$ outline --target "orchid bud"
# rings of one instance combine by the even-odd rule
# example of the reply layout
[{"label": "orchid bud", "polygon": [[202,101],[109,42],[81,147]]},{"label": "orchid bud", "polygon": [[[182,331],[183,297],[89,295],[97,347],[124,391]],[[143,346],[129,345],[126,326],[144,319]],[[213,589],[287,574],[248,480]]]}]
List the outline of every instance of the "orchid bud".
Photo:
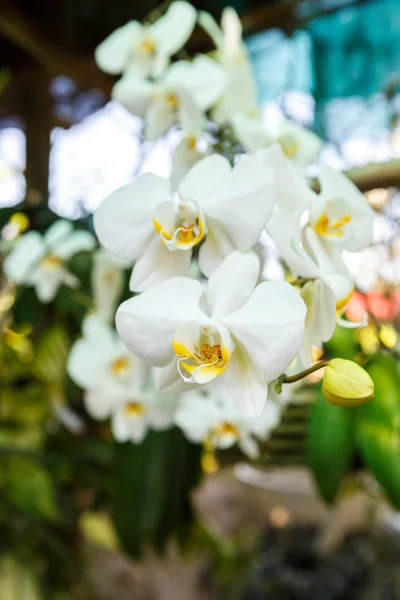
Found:
[{"label": "orchid bud", "polygon": [[331,404],[341,406],[350,407],[365,403],[371,400],[374,396],[374,384],[369,374],[361,367],[353,361],[338,358],[330,361],[328,365],[325,369],[323,380],[322,390],[325,397]]}]

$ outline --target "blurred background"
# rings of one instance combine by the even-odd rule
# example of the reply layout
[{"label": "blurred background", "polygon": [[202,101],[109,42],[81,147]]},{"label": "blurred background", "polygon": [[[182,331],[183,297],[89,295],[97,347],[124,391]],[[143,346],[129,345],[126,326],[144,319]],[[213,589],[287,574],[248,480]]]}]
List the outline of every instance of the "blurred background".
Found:
[{"label": "blurred background", "polygon": [[[229,2],[205,0],[193,2],[196,8],[210,11],[218,21],[224,6],[233,6],[242,18],[245,40],[255,70],[265,123],[273,125],[287,117],[319,134],[324,144],[318,163],[309,167],[309,176],[317,175],[320,164],[328,164],[349,172],[376,212],[373,246],[348,258],[358,289],[348,310],[355,321],[366,307],[372,319],[364,330],[338,330],[324,353],[367,363],[375,381],[377,406],[365,439],[354,439],[351,422],[340,412],[315,404],[320,388],[309,386],[308,399],[300,405],[289,402],[281,425],[274,433],[257,468],[241,462],[240,452],[226,451],[217,457],[183,439],[176,430],[150,435],[141,446],[115,444],[106,425],[91,420],[84,414],[80,392],[64,375],[70,343],[86,309],[61,296],[47,311],[27,293],[15,298],[3,291],[0,295],[0,322],[13,304],[18,333],[3,328],[0,347],[0,600],[51,600],[206,599],[251,600],[383,600],[400,599],[400,387],[398,337],[400,318],[400,7],[397,0],[238,0]],[[141,20],[157,9],[157,2],[118,0],[0,0],[0,222],[3,243],[7,243],[7,225],[14,211],[23,211],[35,229],[47,228],[57,215],[89,224],[91,213],[108,194],[144,171],[168,176],[172,165],[171,137],[142,146],[140,120],[109,99],[114,79],[99,70],[92,56],[97,45],[115,29],[131,19]],[[197,28],[186,47],[191,55],[211,50],[208,36]],[[280,263],[272,257],[267,266],[273,277],[279,276]],[[41,323],[41,338],[30,338],[33,325]],[[84,263],[75,268],[84,274]]]}]

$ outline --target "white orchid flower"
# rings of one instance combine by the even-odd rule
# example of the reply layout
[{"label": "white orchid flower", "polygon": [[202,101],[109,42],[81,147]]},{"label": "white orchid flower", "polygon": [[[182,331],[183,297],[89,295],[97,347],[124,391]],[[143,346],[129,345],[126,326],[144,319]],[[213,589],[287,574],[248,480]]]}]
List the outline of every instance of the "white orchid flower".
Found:
[{"label": "white orchid flower", "polygon": [[142,24],[136,21],[131,21],[114,31],[96,48],[95,59],[98,66],[104,71],[113,75],[118,75],[127,71],[137,72],[141,75],[157,77],[164,71],[168,64],[171,56],[181,49],[191,34],[195,25],[197,13],[195,9],[190,3],[183,1],[177,1],[171,3],[166,13],[153,24]]},{"label": "white orchid flower", "polygon": [[223,71],[216,61],[204,56],[200,56],[191,61],[179,61],[170,66],[161,80],[154,82],[149,81],[134,73],[129,73],[123,76],[114,86],[112,92],[113,99],[119,102],[131,113],[144,119],[145,126],[144,134],[147,140],[154,140],[167,132],[169,128],[175,124],[179,124],[185,133],[192,134],[204,128],[205,122],[205,112],[213,106],[221,95],[225,86],[225,77]]},{"label": "white orchid flower", "polygon": [[267,384],[284,372],[298,352],[303,336],[306,307],[298,293],[287,282],[264,282],[256,287],[259,271],[259,260],[253,252],[242,253],[237,251],[230,255],[211,276],[205,294],[201,282],[187,278],[175,277],[123,303],[118,309],[116,320],[118,331],[127,346],[140,357],[151,364],[162,367],[158,384],[160,391],[181,391],[189,389],[188,385],[202,385],[220,377],[232,398],[248,416],[260,415],[267,399]]},{"label": "white orchid flower", "polygon": [[321,138],[311,131],[289,120],[284,120],[279,124],[277,133],[272,143],[278,143],[282,148],[283,152],[287,158],[300,167],[305,167],[314,163],[318,156],[322,148],[322,142]]},{"label": "white orchid flower", "polygon": [[178,401],[176,395],[165,394],[157,393],[152,386],[152,378],[150,381],[150,389],[145,387],[140,390],[133,388],[131,393],[126,400],[113,414],[111,423],[114,436],[118,442],[125,442],[130,441],[134,443],[140,443],[145,437],[149,429],[160,431],[168,429],[173,426],[174,418]]},{"label": "white orchid flower", "polygon": [[173,158],[173,168],[171,176],[171,184],[173,190],[177,189],[182,180],[194,165],[211,153],[211,149],[204,134],[192,134],[184,137],[178,144],[175,150]]},{"label": "white orchid flower", "polygon": [[247,152],[256,152],[270,147],[276,144],[280,145],[284,155],[294,163],[300,167],[305,167],[313,163],[316,159],[322,147],[322,141],[317,135],[295,123],[288,120],[284,120],[275,128],[268,128],[263,122],[261,113],[252,112],[254,113],[235,113],[231,119],[231,122],[236,138]]},{"label": "white orchid flower", "polygon": [[79,252],[93,249],[95,245],[95,239],[88,231],[74,231],[72,223],[60,219],[50,226],[43,237],[39,232],[31,231],[18,238],[9,254],[3,262],[3,270],[6,276],[15,283],[34,287],[39,300],[44,303],[52,302],[61,284],[70,287],[78,287],[80,283],[76,277],[68,271],[66,264],[71,257]]},{"label": "white orchid flower", "polygon": [[151,174],[143,174],[132,183],[119,189],[100,205],[94,216],[94,221],[96,232],[103,246],[120,257],[136,261],[130,283],[131,291],[143,291],[164,280],[188,272],[193,248],[206,238],[199,252],[199,268],[206,276],[210,275],[226,256],[237,249],[246,251],[256,243],[271,213],[273,205],[273,173],[255,158],[242,155],[233,169],[225,157],[214,154],[197,163],[185,177],[179,186],[178,197],[172,198],[169,181]]},{"label": "white orchid flower", "polygon": [[181,428],[187,438],[194,443],[206,443],[217,449],[227,449],[237,444],[240,450],[250,458],[254,459],[258,457],[260,453],[258,441],[265,441],[269,436],[272,429],[279,423],[280,415],[280,408],[278,403],[273,400],[267,400],[262,412],[256,419],[247,417],[243,413],[232,401],[222,386],[213,386],[205,394],[195,391],[182,394],[179,406],[175,414],[174,420],[176,425]]},{"label": "white orchid flower", "polygon": [[96,314],[85,318],[82,329],[83,337],[74,343],[68,360],[67,371],[72,380],[85,390],[84,400],[87,411],[95,419],[105,419],[124,403],[128,395],[132,395],[132,389],[141,389],[147,370],[139,358],[133,355],[124,345],[114,329],[109,326]]},{"label": "white orchid flower", "polygon": [[303,217],[307,217],[307,213],[319,197],[310,189],[306,180],[285,156],[281,147],[275,146],[258,154],[274,171],[276,178],[276,203],[271,217],[266,228],[294,276],[312,280],[302,288],[302,296],[307,306],[305,334],[300,354],[303,366],[308,367],[312,361],[312,345],[319,347],[332,337],[336,323],[346,327],[361,326],[365,325],[365,320],[355,324],[347,322],[341,318],[354,291],[354,287],[341,256],[344,250],[336,246],[331,252],[313,227],[308,224],[302,226]]},{"label": "white orchid flower", "polygon": [[256,80],[248,53],[242,39],[242,26],[236,11],[230,7],[223,9],[220,28],[211,15],[205,11],[200,11],[198,22],[211,37],[216,47],[216,58],[221,63],[227,78],[227,84],[223,95],[213,113],[213,117],[217,123],[230,122],[232,116],[238,113],[258,113]]},{"label": "white orchid flower", "polygon": [[93,265],[91,275],[91,282],[95,311],[105,322],[111,323],[114,319],[118,300],[123,290],[124,282],[124,270],[131,266],[130,262],[117,257],[100,247],[93,256]]},{"label": "white orchid flower", "polygon": [[329,250],[334,252],[336,246],[349,251],[359,251],[368,246],[372,240],[373,209],[369,206],[364,196],[352,182],[343,174],[327,166],[323,166],[319,176],[321,187],[321,192],[311,205],[309,222]]}]

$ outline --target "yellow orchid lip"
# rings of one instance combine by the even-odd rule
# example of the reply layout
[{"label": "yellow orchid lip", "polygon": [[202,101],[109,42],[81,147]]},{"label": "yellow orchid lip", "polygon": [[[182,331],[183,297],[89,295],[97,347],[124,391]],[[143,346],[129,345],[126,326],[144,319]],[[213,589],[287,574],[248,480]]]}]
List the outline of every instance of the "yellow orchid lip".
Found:
[{"label": "yellow orchid lip", "polygon": [[175,228],[172,232],[165,229],[165,228],[161,222],[153,216],[152,220],[154,228],[160,237],[160,241],[170,250],[186,250],[195,246],[201,242],[206,233],[205,220],[199,213],[196,217],[191,220],[188,218],[178,218]]},{"label": "yellow orchid lip", "polygon": [[348,295],[336,302],[336,311],[338,315],[341,315],[344,310],[347,306],[354,292],[353,288]]},{"label": "yellow orchid lip", "polygon": [[[227,369],[230,356],[230,354],[223,344],[210,344],[205,342],[200,346],[196,345],[193,350],[190,349],[183,344],[174,339],[173,344],[174,351],[180,358],[178,361],[178,369],[183,379],[187,381],[194,381],[198,383],[205,383],[213,379],[221,374]],[[182,367],[191,377],[186,377],[181,371]]]},{"label": "yellow orchid lip", "polygon": [[141,417],[145,415],[146,413],[146,407],[143,403],[135,401],[131,401],[126,404],[124,408],[124,411],[127,416],[136,417]]},{"label": "yellow orchid lip", "polygon": [[344,229],[345,225],[349,223],[352,218],[352,214],[346,214],[344,215],[336,221],[333,221],[328,215],[325,210],[320,216],[314,226],[316,233],[323,236],[336,237],[342,237],[344,233]]}]

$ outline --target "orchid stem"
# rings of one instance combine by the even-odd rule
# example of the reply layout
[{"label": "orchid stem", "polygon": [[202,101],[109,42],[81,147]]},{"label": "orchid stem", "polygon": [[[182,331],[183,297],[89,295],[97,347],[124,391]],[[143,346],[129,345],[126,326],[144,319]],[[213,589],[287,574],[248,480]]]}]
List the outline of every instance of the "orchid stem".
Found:
[{"label": "orchid stem", "polygon": [[306,377],[312,373],[328,365],[330,361],[321,361],[315,364],[311,367],[292,376],[287,376],[286,374],[282,374],[279,378],[275,386],[276,393],[280,394],[282,391],[282,384],[289,384],[297,382]]},{"label": "orchid stem", "polygon": [[287,384],[294,383],[302,379],[312,373],[328,365],[330,361],[320,361],[311,367],[292,376],[288,376],[284,374],[282,382]]}]

